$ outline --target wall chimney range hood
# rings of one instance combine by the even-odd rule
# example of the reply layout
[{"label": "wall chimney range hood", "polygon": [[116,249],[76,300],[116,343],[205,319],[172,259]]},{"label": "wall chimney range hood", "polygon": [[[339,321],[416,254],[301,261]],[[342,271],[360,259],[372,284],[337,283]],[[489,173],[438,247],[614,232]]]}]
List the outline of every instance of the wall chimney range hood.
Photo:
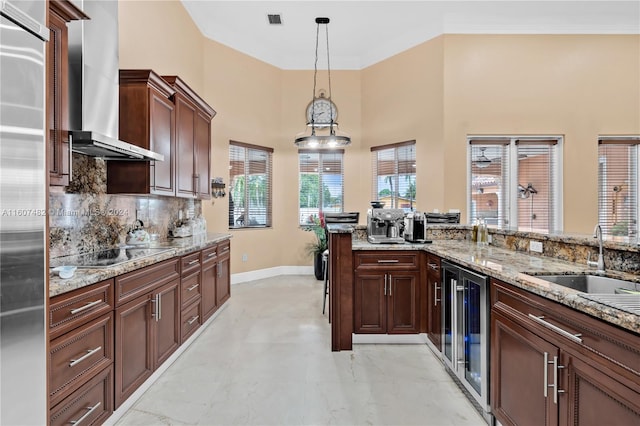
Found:
[{"label": "wall chimney range hood", "polygon": [[108,160],[164,161],[164,156],[119,139],[119,109],[118,0],[71,0],[88,15],[89,20],[68,22],[69,64],[69,121],[71,130],[69,134],[71,151]]}]

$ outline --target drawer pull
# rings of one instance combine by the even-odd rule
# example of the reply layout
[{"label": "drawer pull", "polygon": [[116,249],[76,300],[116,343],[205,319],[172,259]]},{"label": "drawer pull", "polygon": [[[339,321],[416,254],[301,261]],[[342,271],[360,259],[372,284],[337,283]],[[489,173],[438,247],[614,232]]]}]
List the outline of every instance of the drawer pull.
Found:
[{"label": "drawer pull", "polygon": [[221,249],[221,253],[223,253],[229,251],[229,247],[225,247]]},{"label": "drawer pull", "polygon": [[69,422],[70,424],[77,425],[79,424],[92,414],[101,404],[101,402],[97,402],[94,406],[85,408],[89,411],[77,420],[73,421],[73,420]]},{"label": "drawer pull", "polygon": [[217,256],[216,255],[216,253],[214,252],[209,254],[208,255],[207,257],[209,258]]},{"label": "drawer pull", "polygon": [[69,367],[72,367],[91,356],[92,355],[97,352],[101,350],[103,348],[100,346],[96,348],[91,350],[87,350],[85,354],[79,358],[77,359],[71,359],[69,363]]},{"label": "drawer pull", "polygon": [[74,315],[81,312],[91,308],[92,307],[102,302],[102,300],[95,300],[97,301],[90,302],[83,306],[82,307],[70,310],[71,315]]},{"label": "drawer pull", "polygon": [[194,260],[189,262],[188,265],[192,265],[197,263],[200,261],[197,259]]},{"label": "drawer pull", "polygon": [[397,259],[392,259],[388,260],[378,260],[377,263],[384,264],[394,263],[398,263],[400,261]]},{"label": "drawer pull", "polygon": [[195,284],[193,285],[186,290],[191,291],[195,289],[199,286],[199,284]]},{"label": "drawer pull", "polygon": [[579,343],[583,343],[581,338],[582,334],[578,333],[577,334],[573,334],[567,331],[544,320],[544,316],[536,316],[530,313],[528,315],[531,319],[548,328],[573,341]]},{"label": "drawer pull", "polygon": [[439,268],[437,264],[433,263],[428,263],[428,265],[432,270],[437,271]]},{"label": "drawer pull", "polygon": [[193,317],[186,322],[190,325],[191,325],[196,321],[198,320],[199,316],[200,315],[197,315]]}]

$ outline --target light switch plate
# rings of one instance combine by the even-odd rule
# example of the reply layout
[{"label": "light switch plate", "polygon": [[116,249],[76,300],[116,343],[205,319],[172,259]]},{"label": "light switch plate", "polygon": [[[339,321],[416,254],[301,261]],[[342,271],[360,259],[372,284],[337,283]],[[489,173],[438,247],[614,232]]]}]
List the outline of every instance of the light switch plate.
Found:
[{"label": "light switch plate", "polygon": [[542,253],[543,251],[543,245],[541,241],[530,241],[530,245],[529,250],[532,252]]}]

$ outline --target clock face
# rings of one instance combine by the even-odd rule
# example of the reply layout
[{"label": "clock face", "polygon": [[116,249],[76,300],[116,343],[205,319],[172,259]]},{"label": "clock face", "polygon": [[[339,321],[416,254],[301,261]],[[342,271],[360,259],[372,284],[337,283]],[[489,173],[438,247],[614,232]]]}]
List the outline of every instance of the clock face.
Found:
[{"label": "clock face", "polygon": [[322,98],[316,98],[307,106],[307,123],[312,123],[313,122],[316,127],[325,127],[329,125],[333,122],[335,123],[337,119],[337,109],[334,103],[328,99],[320,97]]}]

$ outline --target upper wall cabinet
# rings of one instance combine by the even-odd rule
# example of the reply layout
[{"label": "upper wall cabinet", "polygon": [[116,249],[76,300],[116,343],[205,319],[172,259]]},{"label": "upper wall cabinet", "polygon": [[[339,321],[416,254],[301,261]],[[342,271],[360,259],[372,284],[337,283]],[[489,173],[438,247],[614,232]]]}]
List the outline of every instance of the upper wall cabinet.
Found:
[{"label": "upper wall cabinet", "polygon": [[211,199],[210,179],[211,121],[216,113],[209,105],[182,80],[176,76],[162,76],[176,91],[174,96],[176,128],[175,132],[177,153],[176,158],[176,196],[181,197],[205,199]]},{"label": "upper wall cabinet", "polygon": [[49,172],[49,184],[55,186],[68,186],[70,178],[70,153],[68,133],[69,127],[68,76],[68,34],[67,23],[74,20],[89,19],[86,15],[69,1],[61,0],[49,0],[48,24],[50,31],[50,39],[47,45],[47,145],[47,160]]},{"label": "upper wall cabinet", "polygon": [[145,162],[141,161],[107,161],[107,193],[131,193],[176,196],[176,178],[175,108],[172,100],[175,90],[157,74],[151,70],[120,70],[119,79],[119,139],[163,155],[164,161]]}]

